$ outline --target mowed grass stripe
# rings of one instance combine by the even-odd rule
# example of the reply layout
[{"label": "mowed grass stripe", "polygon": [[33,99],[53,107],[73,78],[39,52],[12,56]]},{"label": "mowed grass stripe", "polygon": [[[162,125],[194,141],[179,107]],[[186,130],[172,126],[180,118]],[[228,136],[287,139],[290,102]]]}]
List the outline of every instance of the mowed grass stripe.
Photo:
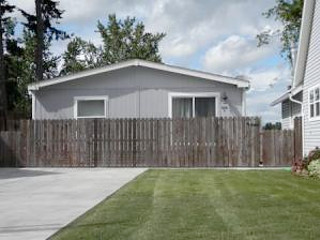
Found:
[{"label": "mowed grass stripe", "polygon": [[294,177],[287,171],[250,171],[191,169],[160,170],[149,170],[121,189],[114,195],[101,203],[52,237],[52,239],[155,239],[233,239],[291,239],[320,239],[320,181]]}]

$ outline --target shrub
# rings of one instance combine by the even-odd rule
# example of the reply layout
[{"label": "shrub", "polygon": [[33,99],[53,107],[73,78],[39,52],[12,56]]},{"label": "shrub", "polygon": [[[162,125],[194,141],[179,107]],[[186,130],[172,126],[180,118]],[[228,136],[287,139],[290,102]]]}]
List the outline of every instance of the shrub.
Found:
[{"label": "shrub", "polygon": [[318,147],[313,150],[309,152],[311,153],[308,154],[308,164],[314,160],[316,160],[320,159],[320,150]]},{"label": "shrub", "polygon": [[308,166],[309,176],[314,177],[320,178],[320,159],[316,159],[318,160],[314,160],[310,162]]}]

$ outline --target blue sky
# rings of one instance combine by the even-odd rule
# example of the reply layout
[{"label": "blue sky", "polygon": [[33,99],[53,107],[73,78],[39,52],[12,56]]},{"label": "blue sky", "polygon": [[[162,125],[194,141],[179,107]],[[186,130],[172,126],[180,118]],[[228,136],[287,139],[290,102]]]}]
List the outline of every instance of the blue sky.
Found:
[{"label": "blue sky", "polygon": [[[109,13],[116,13],[118,17],[134,16],[145,23],[146,30],[152,32],[165,32],[168,36],[161,42],[160,51],[165,63],[221,74],[233,76],[241,75],[251,80],[251,88],[247,94],[247,111],[249,115],[261,116],[264,122],[271,121],[276,121],[280,119],[280,107],[270,107],[270,103],[285,91],[290,82],[290,66],[279,56],[280,50],[279,37],[275,37],[270,45],[258,48],[257,44],[256,35],[263,30],[268,29],[273,30],[281,28],[281,24],[271,19],[266,19],[260,14],[275,5],[275,0],[212,0],[208,1],[190,0],[120,0],[116,1],[106,0],[79,0],[75,1],[65,0],[60,0],[60,8],[65,10],[64,18],[61,22],[61,27],[85,39],[97,44],[101,43],[99,36],[95,31],[98,20],[105,22]],[[34,0],[9,0],[25,10],[33,11],[34,5]],[[59,42],[54,44],[52,51],[58,53],[64,52],[67,42]],[[17,19],[22,18],[17,13]]]}]

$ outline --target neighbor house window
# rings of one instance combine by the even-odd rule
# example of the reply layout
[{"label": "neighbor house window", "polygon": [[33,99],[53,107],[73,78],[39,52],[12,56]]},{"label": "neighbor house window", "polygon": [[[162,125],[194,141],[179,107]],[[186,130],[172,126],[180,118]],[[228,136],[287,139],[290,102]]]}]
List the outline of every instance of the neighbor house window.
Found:
[{"label": "neighbor house window", "polygon": [[320,86],[318,86],[309,90],[309,115],[310,119],[315,119],[320,118]]},{"label": "neighbor house window", "polygon": [[199,93],[199,94],[171,94],[171,116],[174,118],[181,118],[202,117],[215,117],[217,108],[217,94],[203,94]]},{"label": "neighbor house window", "polygon": [[107,97],[76,97],[75,100],[75,108],[74,110],[75,114],[75,118],[106,118],[107,116]]}]

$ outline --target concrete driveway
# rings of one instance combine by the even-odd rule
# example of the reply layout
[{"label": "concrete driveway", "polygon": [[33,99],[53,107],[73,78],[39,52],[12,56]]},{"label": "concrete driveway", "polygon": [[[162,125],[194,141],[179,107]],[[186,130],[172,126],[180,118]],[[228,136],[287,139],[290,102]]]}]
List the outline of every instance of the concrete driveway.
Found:
[{"label": "concrete driveway", "polygon": [[0,239],[13,240],[29,240],[46,239],[58,230],[94,206],[128,182],[147,169],[127,168],[96,168],[92,169],[84,168],[38,168],[16,169],[0,168]]}]

